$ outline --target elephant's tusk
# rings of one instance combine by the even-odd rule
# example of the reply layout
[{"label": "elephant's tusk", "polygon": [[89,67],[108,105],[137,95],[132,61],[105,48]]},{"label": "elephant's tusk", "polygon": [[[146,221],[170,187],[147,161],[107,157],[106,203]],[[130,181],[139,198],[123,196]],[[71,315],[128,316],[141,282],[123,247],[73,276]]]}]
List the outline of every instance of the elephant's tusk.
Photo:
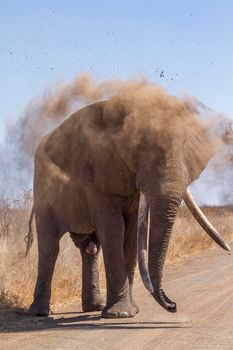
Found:
[{"label": "elephant's tusk", "polygon": [[148,269],[147,246],[147,241],[148,219],[149,207],[148,205],[145,198],[145,196],[141,191],[140,196],[139,205],[138,216],[137,239],[138,259],[139,269],[142,280],[145,286],[151,294],[152,292],[153,294],[154,290],[153,285],[152,285]]},{"label": "elephant's tusk", "polygon": [[196,203],[189,189],[188,188],[183,198],[185,203],[194,217],[207,233],[219,246],[228,251],[232,251],[229,245],[228,244],[219,233],[212,225],[209,221]]}]

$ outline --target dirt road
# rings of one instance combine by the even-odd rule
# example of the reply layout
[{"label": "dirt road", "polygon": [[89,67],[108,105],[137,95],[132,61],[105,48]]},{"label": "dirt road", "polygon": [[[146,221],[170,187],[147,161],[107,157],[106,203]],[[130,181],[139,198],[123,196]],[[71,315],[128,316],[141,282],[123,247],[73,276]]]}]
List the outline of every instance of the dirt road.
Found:
[{"label": "dirt road", "polygon": [[3,324],[0,336],[0,349],[9,350],[17,349],[22,350],[42,350],[105,349],[131,349],[135,350],[140,349],[148,350],[152,349],[181,350],[233,349],[233,256],[219,250],[201,254],[201,255],[175,267],[167,268],[165,272],[164,285],[166,292],[177,301],[179,311],[175,314],[170,314],[159,307],[152,299],[138,279],[135,285],[135,298],[140,307],[140,312],[134,319],[109,320],[101,319],[98,313],[80,314],[80,305],[76,304],[71,305],[61,312],[48,318],[36,319],[19,316]]}]

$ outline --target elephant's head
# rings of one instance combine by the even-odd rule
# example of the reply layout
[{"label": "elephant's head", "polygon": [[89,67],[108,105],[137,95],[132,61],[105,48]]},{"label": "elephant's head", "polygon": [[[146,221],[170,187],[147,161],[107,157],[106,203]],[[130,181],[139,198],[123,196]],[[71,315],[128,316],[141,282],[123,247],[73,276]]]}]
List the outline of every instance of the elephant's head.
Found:
[{"label": "elephant's head", "polygon": [[[179,205],[183,199],[193,215],[206,232],[224,249],[230,251],[230,247],[210,223],[195,202],[188,188],[189,184],[197,178],[203,170],[212,154],[211,144],[208,139],[205,131],[202,127],[189,112],[184,110],[184,125],[174,123],[174,132],[165,117],[165,132],[162,126],[160,130],[160,134],[156,136],[155,141],[145,142],[143,153],[141,153],[140,146],[138,150],[140,154],[136,168],[136,177],[138,186],[140,190],[140,196],[138,226],[138,250],[139,268],[143,282],[155,299],[162,307],[171,312],[176,312],[176,304],[167,297],[162,288],[162,273],[170,237],[173,225]],[[149,232],[149,254],[147,263],[147,231]],[[150,225],[149,230],[147,230],[148,222],[148,212],[150,212]],[[186,117],[191,120],[191,126],[185,120]],[[175,130],[178,124],[179,130]]]},{"label": "elephant's head", "polygon": [[[171,232],[178,208],[183,199],[194,216],[207,233],[224,249],[230,250],[229,246],[209,222],[194,201],[188,187],[191,182],[198,178],[213,154],[213,148],[205,129],[187,107],[178,100],[157,91],[155,102],[152,103],[139,98],[130,105],[126,103],[124,126],[119,133],[119,127],[114,139],[119,151],[129,168],[131,172],[135,174],[137,187],[140,191],[139,213],[138,220],[138,252],[139,268],[143,282],[155,299],[162,307],[171,312],[176,312],[176,304],[167,297],[162,288],[162,274]],[[149,254],[147,259],[147,230],[149,234]],[[148,215],[150,211],[150,226],[148,230]]]}]

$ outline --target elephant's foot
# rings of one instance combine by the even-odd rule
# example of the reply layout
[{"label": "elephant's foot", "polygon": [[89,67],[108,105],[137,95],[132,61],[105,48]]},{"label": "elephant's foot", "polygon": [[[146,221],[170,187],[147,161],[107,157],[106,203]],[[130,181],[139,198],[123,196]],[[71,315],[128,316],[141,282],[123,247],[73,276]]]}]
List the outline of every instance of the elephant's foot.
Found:
[{"label": "elephant's foot", "polygon": [[136,314],[139,313],[139,307],[135,302],[134,300],[131,300],[132,305],[136,310]]},{"label": "elephant's foot", "polygon": [[152,295],[157,302],[166,310],[170,312],[175,313],[177,311],[176,304],[176,303],[170,300],[166,295],[162,289],[159,289],[159,290],[153,293]]},{"label": "elephant's foot", "polygon": [[109,308],[105,308],[102,312],[102,317],[107,318],[127,318],[134,317],[139,311],[139,309],[135,303],[135,306],[130,303],[126,303],[125,301],[121,301],[116,303]]},{"label": "elephant's foot", "polygon": [[82,302],[82,306],[83,312],[87,312],[100,311],[104,309],[105,305],[106,305],[104,300],[101,295],[100,293],[99,295],[92,297],[89,299],[83,300]]},{"label": "elephant's foot", "polygon": [[45,316],[49,316],[50,312],[50,309],[48,305],[44,305],[40,303],[33,302],[29,308],[28,310],[28,314],[34,316],[41,317]]}]

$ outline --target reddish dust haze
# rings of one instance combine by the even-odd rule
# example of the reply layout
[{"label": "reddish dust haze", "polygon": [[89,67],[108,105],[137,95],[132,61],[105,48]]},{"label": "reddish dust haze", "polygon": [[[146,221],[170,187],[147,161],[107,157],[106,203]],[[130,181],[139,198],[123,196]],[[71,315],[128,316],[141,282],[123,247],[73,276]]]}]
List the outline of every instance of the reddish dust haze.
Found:
[{"label": "reddish dust haze", "polygon": [[[42,97],[32,99],[21,116],[16,123],[8,127],[6,131],[6,142],[0,153],[2,167],[0,172],[1,192],[7,191],[14,195],[23,188],[31,187],[33,168],[33,155],[38,144],[44,136],[55,128],[75,110],[81,107],[94,102],[109,99],[106,110],[106,115],[112,123],[119,123],[119,116],[125,115],[119,135],[123,142],[130,135],[130,147],[136,146],[146,132],[150,134],[147,139],[155,135],[166,148],[171,139],[178,140],[177,148],[182,142],[186,142],[186,152],[185,156],[188,162],[192,162],[192,166],[201,163],[205,164],[210,155],[225,144],[229,144],[232,140],[231,135],[232,131],[230,121],[217,114],[212,113],[198,101],[192,98],[182,100],[167,94],[164,90],[145,79],[125,81],[114,80],[97,83],[88,74],[77,77],[69,84],[64,84],[51,91],[46,91]],[[222,172],[228,163],[232,164],[232,157],[229,152],[225,150],[220,162],[218,156],[212,163],[212,169],[218,165]],[[224,187],[224,193],[229,191]],[[223,158],[225,163],[223,166]]]}]

